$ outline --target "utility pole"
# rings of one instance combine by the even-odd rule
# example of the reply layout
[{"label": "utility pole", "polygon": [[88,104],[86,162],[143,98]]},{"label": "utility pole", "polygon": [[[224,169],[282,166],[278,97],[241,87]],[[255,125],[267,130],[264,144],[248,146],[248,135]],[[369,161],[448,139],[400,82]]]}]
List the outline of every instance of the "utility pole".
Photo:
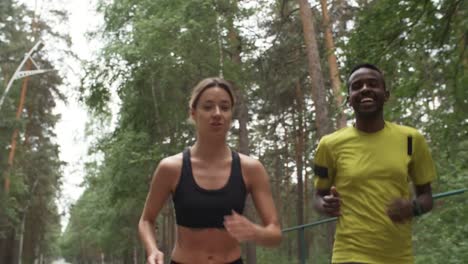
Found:
[{"label": "utility pole", "polygon": [[[32,55],[38,51],[43,48],[44,44],[43,45],[42,41],[38,41],[25,56],[20,64],[15,71],[12,77],[9,81],[5,90],[1,98],[0,99],[0,111],[7,94],[11,88],[14,81],[18,79],[19,79],[33,75],[39,74],[51,71],[53,71],[53,69],[41,69],[37,63],[33,60]],[[26,69],[25,71],[22,71],[23,66],[28,62],[33,64],[36,68],[35,70]]]},{"label": "utility pole", "polygon": [[[24,78],[21,93],[20,101],[17,109],[16,116],[16,120],[20,119],[23,109],[26,96],[28,80],[29,80],[29,76],[35,75],[51,71],[54,69],[41,69],[31,56],[38,51],[44,46],[42,41],[38,41],[28,53],[27,53],[9,81],[5,90],[0,100],[0,111],[2,106],[8,92],[11,88],[14,81],[20,79]],[[10,177],[9,173],[13,165],[14,157],[16,149],[16,143],[19,132],[19,128],[16,128],[13,133],[11,141],[11,146],[8,158],[8,162],[7,167],[4,173],[4,186],[5,194],[8,194],[10,189]],[[33,65],[36,69],[32,70],[31,69]],[[22,70],[25,65],[26,64],[25,70]]]}]

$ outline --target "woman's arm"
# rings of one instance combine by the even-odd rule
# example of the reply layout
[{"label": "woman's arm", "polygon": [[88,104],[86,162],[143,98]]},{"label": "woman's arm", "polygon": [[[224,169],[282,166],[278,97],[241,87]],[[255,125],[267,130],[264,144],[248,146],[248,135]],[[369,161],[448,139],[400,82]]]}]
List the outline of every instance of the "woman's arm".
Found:
[{"label": "woman's arm", "polygon": [[234,212],[232,215],[226,217],[225,225],[227,230],[239,241],[252,241],[260,245],[270,247],[274,247],[279,245],[281,241],[282,235],[278,218],[271,191],[267,173],[263,165],[258,161],[247,156],[242,155],[242,169],[247,186],[250,191],[255,206],[262,221],[263,225],[254,224],[246,218]]},{"label": "woman's arm", "polygon": [[147,256],[148,256],[147,261],[150,264],[163,264],[163,253],[158,249],[156,241],[156,235],[154,229],[155,221],[161,209],[164,205],[176,184],[177,178],[177,171],[180,171],[180,164],[178,164],[175,156],[173,156],[162,160],[156,169],[153,176],[150,188],[140,220],[138,227],[140,238],[146,250]]}]

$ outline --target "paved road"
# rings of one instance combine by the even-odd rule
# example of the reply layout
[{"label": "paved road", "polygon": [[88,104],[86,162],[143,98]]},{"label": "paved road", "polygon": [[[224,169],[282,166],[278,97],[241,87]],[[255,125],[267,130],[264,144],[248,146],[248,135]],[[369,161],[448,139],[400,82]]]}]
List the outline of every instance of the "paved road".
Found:
[{"label": "paved road", "polygon": [[59,259],[54,261],[53,260],[52,264],[71,264],[67,262],[63,259]]}]

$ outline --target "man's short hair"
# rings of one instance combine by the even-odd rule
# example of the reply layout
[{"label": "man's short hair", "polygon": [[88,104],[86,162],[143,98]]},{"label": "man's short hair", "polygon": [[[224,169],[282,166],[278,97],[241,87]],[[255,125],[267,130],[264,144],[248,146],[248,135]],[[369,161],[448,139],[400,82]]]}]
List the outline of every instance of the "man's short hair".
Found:
[{"label": "man's short hair", "polygon": [[348,92],[349,94],[349,89],[350,85],[349,80],[353,73],[358,70],[362,68],[366,68],[374,70],[378,72],[381,76],[383,82],[384,88],[386,91],[386,86],[383,72],[375,65],[370,63],[362,63],[353,67],[350,72],[347,79],[347,84]]}]

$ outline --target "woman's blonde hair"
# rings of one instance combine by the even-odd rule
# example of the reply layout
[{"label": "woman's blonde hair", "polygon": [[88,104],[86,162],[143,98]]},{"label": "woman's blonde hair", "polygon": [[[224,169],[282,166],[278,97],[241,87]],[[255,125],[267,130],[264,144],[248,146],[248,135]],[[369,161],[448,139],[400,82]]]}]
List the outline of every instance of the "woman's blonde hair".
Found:
[{"label": "woman's blonde hair", "polygon": [[236,102],[235,97],[233,92],[233,88],[231,83],[221,78],[217,77],[210,77],[200,81],[193,89],[192,92],[189,102],[189,109],[195,109],[200,98],[202,93],[209,88],[216,87],[218,87],[224,89],[228,94],[230,97],[232,106],[233,108]]}]

